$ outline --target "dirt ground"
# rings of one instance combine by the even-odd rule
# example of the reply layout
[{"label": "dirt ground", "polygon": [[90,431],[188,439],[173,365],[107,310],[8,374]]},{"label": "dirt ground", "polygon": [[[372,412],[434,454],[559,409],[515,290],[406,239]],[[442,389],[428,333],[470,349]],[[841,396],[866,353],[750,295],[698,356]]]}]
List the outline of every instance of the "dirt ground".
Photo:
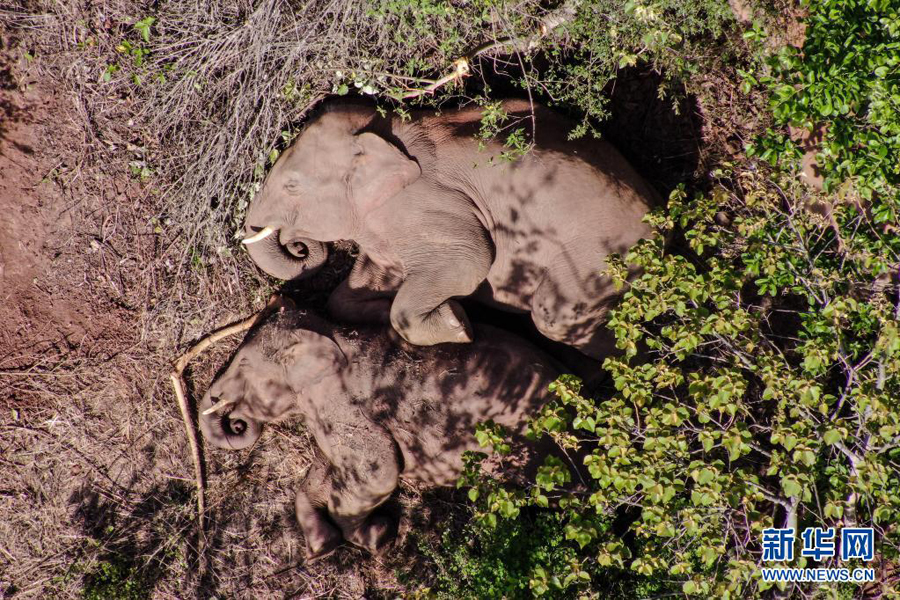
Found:
[{"label": "dirt ground", "polygon": [[[115,250],[108,245],[107,232],[80,230],[74,226],[79,210],[99,208],[73,205],[71,196],[56,179],[64,167],[47,148],[48,140],[54,145],[77,145],[74,132],[66,126],[61,97],[40,83],[16,82],[7,64],[0,73],[0,109],[4,115],[0,131],[0,211],[5,217],[0,224],[0,317],[5,326],[0,333],[0,368],[24,371],[64,356],[108,356],[120,350],[133,334],[128,333],[129,312],[117,299],[122,296],[122,281],[110,280],[102,270],[91,275],[92,254],[101,254],[101,263],[108,262]],[[117,203],[127,200],[127,182],[114,182],[110,199]],[[106,228],[120,225],[107,220]]]}]

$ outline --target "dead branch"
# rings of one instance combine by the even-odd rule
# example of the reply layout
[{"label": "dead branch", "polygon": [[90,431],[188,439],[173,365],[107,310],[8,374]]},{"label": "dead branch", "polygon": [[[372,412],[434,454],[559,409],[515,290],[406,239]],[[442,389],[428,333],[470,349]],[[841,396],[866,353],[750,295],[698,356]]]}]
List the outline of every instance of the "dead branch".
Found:
[{"label": "dead branch", "polygon": [[402,99],[410,99],[433,93],[442,86],[470,75],[472,61],[480,55],[501,47],[510,47],[517,52],[530,51],[535,49],[543,38],[550,34],[556,28],[573,20],[576,15],[581,0],[570,0],[557,9],[549,13],[541,22],[534,34],[524,37],[508,37],[495,40],[481,45],[453,62],[454,70],[445,76],[420,89],[412,89],[402,95]]},{"label": "dead branch", "polygon": [[274,294],[269,300],[265,308],[254,315],[237,323],[224,327],[208,335],[195,344],[186,352],[174,362],[173,370],[169,376],[178,402],[191,451],[194,467],[197,492],[199,543],[201,552],[205,541],[205,497],[206,483],[203,474],[201,452],[195,426],[188,403],[183,378],[183,373],[189,362],[198,356],[212,345],[229,336],[248,330],[284,304],[280,296]]},{"label": "dead branch", "polygon": [[470,71],[469,61],[467,57],[463,57],[454,61],[454,71],[451,73],[441,78],[424,88],[416,90],[412,90],[406,93],[401,97],[404,99],[409,99],[432,93],[444,85],[451,82],[465,77],[469,75]]}]

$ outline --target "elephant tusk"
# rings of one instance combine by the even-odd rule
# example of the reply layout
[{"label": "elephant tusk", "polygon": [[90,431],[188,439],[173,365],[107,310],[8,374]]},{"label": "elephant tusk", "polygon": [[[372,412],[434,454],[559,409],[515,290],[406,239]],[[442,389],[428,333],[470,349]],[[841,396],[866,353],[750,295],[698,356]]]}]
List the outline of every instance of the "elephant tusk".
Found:
[{"label": "elephant tusk", "polygon": [[264,239],[276,231],[274,228],[267,226],[252,236],[247,238],[243,239],[241,243],[245,245],[253,243],[260,241]]},{"label": "elephant tusk", "polygon": [[237,403],[234,401],[223,401],[225,402],[220,402],[203,411],[202,414],[203,416],[207,416],[214,413],[219,412],[223,409],[231,406]]}]

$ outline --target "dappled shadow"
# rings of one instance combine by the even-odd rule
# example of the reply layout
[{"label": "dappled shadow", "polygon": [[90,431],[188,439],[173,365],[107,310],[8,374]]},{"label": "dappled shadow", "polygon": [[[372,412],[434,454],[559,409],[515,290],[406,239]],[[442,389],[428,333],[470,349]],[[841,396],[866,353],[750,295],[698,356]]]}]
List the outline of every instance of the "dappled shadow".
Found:
[{"label": "dappled shadow", "polygon": [[[164,577],[168,568],[178,557],[172,543],[173,531],[193,530],[189,512],[183,511],[173,521],[169,520],[147,530],[140,525],[153,521],[170,507],[190,504],[193,500],[190,486],[185,482],[172,480],[156,486],[140,496],[137,502],[128,504],[128,512],[122,515],[120,502],[105,490],[88,482],[74,492],[68,500],[73,509],[73,519],[77,522],[85,536],[101,549],[98,568],[84,574],[84,592],[100,597],[127,587],[135,597],[149,597],[157,581]],[[185,557],[192,561],[197,557]]]},{"label": "dappled shadow", "polygon": [[[701,180],[707,167],[702,161],[703,120],[696,96],[686,93],[683,86],[665,79],[665,75],[642,63],[635,66],[618,69],[614,76],[597,96],[588,100],[605,104],[608,115],[605,120],[593,123],[605,139],[612,143],[664,198],[679,184]],[[528,99],[522,88],[523,75],[520,63],[482,55],[479,59],[480,80],[473,78],[466,84],[475,97],[480,92],[489,97]],[[580,120],[584,114],[563,104],[554,103],[554,107],[567,115],[574,121]],[[533,60],[539,71],[547,64],[540,54]],[[532,89],[536,101],[542,101],[539,89]],[[588,90],[581,90],[585,94],[595,93]],[[571,125],[561,134],[569,133]]]},{"label": "dappled shadow", "polygon": [[[522,101],[509,101],[505,105],[512,129],[520,128],[527,141],[535,144],[525,156],[511,163],[498,158],[496,144],[483,153],[472,153],[478,162],[472,175],[469,153],[453,168],[454,153],[437,148],[435,158],[427,157],[423,160],[423,172],[436,161],[435,171],[462,179],[478,216],[490,235],[494,254],[491,268],[474,297],[490,305],[530,313],[538,330],[546,337],[579,348],[587,355],[601,360],[613,350],[602,324],[608,311],[620,294],[602,273],[607,255],[625,253],[638,240],[651,234],[649,228],[640,221],[648,208],[662,203],[659,195],[609,142],[588,137],[569,141],[567,135],[573,124],[554,111]],[[454,139],[459,146],[475,138],[481,125],[477,108],[419,125],[438,139]],[[423,220],[422,229],[440,236],[438,225]],[[466,268],[441,264],[434,268]],[[468,179],[477,179],[477,184],[468,184]]]},{"label": "dappled shadow", "polygon": [[[534,413],[547,399],[547,386],[564,370],[560,364],[520,337],[486,325],[477,325],[473,344],[413,347],[400,340],[389,326],[357,327],[338,326],[305,310],[293,309],[278,313],[250,333],[225,370],[209,388],[220,402],[234,402],[230,415],[270,422],[291,413],[301,417],[332,468],[318,495],[344,516],[335,520],[345,531],[350,521],[357,523],[383,502],[397,486],[399,476],[410,483],[427,487],[452,485],[462,472],[462,452],[480,449],[472,434],[477,423],[491,420],[510,429],[517,451],[504,459],[501,475],[533,476],[539,459],[548,449],[526,444],[522,434],[527,415]],[[320,522],[300,523],[304,530],[321,527]],[[342,360],[324,362],[323,357],[342,356]]]},{"label": "dappled shadow", "polygon": [[[361,255],[340,300],[338,307],[348,320],[385,322],[398,288],[418,276],[438,302],[470,295],[473,281],[482,281],[471,298],[530,318],[531,332],[578,348],[597,360],[613,352],[612,339],[602,322],[620,293],[601,272],[609,254],[622,254],[651,231],[640,221],[648,207],[658,205],[671,177],[649,186],[610,143],[589,138],[567,140],[571,123],[545,108],[514,102],[505,104],[514,128],[519,124],[534,147],[517,161],[503,160],[500,142],[488,142],[488,150],[478,150],[479,109],[468,109],[438,116],[415,112],[409,122],[340,110],[356,121],[353,131],[373,132],[417,163],[424,176],[399,193],[404,197],[371,228],[387,239],[374,255]],[[462,472],[462,453],[479,448],[472,433],[479,422],[492,421],[510,429],[517,451],[497,468],[502,475],[527,474],[545,450],[524,443],[524,423],[547,399],[547,385],[568,369],[522,337],[476,321],[472,343],[410,346],[388,325],[353,327],[335,324],[303,309],[286,309],[250,333],[227,367],[213,382],[202,404],[221,403],[230,431],[229,422],[271,422],[290,414],[301,415],[330,467],[330,473],[306,491],[311,504],[329,502],[329,521],[313,510],[297,516],[308,540],[337,526],[348,539],[372,524],[365,519],[395,491],[399,477],[424,488],[453,484]],[[345,156],[324,170],[334,143],[317,139],[290,155],[298,164],[281,170],[292,189],[307,189],[316,206],[288,206],[282,227],[294,227],[302,238],[333,239],[340,222],[332,221],[331,234],[315,235],[316,211],[325,211],[321,189],[346,189]],[[431,327],[440,315],[434,304],[415,307],[416,295],[407,310],[391,315],[400,329],[425,313]],[[279,186],[268,180],[256,203],[281,199]],[[651,159],[678,160],[681,175],[695,157],[650,153]],[[387,264],[393,255],[404,255],[403,270]],[[477,258],[488,273],[470,273]],[[597,362],[580,366],[582,372],[599,371]],[[286,195],[297,205],[303,198],[292,192]],[[267,207],[259,213],[278,214],[278,207]],[[644,131],[654,119],[644,113]]]},{"label": "dappled shadow", "polygon": [[[649,207],[659,203],[659,196],[609,142],[589,138],[567,139],[573,124],[551,109],[521,101],[509,101],[503,105],[509,117],[507,132],[518,129],[531,149],[514,161],[504,157],[503,137],[479,144],[482,110],[475,106],[440,115],[427,111],[413,111],[409,120],[382,115],[357,103],[334,104],[301,133],[275,166],[247,213],[251,231],[264,225],[279,231],[275,235],[320,240],[358,238],[363,256],[368,252],[374,266],[355,269],[330,306],[331,313],[355,322],[383,322],[391,303],[382,301],[400,292],[390,317],[407,338],[433,342],[459,338],[453,324],[442,324],[444,311],[435,312],[442,300],[472,295],[493,305],[530,313],[538,329],[549,338],[578,348],[598,360],[611,350],[601,323],[619,293],[602,271],[609,254],[622,254],[651,231],[641,220]],[[357,232],[347,214],[346,198],[332,195],[346,188],[349,176],[357,177],[357,160],[350,153],[354,140],[352,133],[390,142],[392,153],[367,160],[384,162],[384,170],[407,168],[412,161],[422,173],[396,189],[396,181],[363,171],[375,190],[382,184],[393,194],[374,207],[361,205],[353,210],[365,214],[366,224]]]}]

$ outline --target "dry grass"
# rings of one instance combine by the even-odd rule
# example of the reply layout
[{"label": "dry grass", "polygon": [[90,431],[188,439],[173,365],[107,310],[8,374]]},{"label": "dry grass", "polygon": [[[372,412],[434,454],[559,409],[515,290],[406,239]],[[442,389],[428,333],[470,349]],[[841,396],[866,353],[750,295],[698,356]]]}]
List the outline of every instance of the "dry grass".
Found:
[{"label": "dry grass", "polygon": [[[135,169],[145,166],[166,181],[159,220],[184,247],[178,267],[204,262],[232,269],[235,233],[241,227],[246,206],[261,181],[273,150],[284,147],[298,124],[321,99],[346,84],[350,90],[366,82],[379,91],[415,84],[414,78],[404,76],[407,64],[441,74],[471,40],[482,41],[487,31],[471,23],[470,15],[460,10],[457,20],[425,19],[420,28],[432,38],[413,40],[396,35],[398,16],[375,17],[373,12],[381,3],[324,0],[203,3],[187,0],[161,3],[153,13],[155,20],[145,41],[132,24],[145,16],[139,3],[123,0],[85,6],[76,3],[48,6],[47,28],[56,30],[58,49],[70,58],[66,75],[91,119],[131,123],[126,146]],[[538,3],[530,0],[516,7],[516,11],[535,11]],[[149,52],[137,62],[133,47]],[[494,20],[505,22],[499,13]]]},{"label": "dry grass", "polygon": [[[146,382],[130,380],[129,375],[164,372],[166,364],[148,365],[146,354],[106,364],[109,375],[63,396],[64,385],[38,407],[17,409],[14,416],[0,423],[0,467],[5,476],[0,497],[0,573],[4,589],[15,586],[17,598],[78,597],[85,588],[99,590],[96,574],[104,564],[121,565],[127,575],[118,579],[119,586],[129,579],[158,598],[217,597],[240,598],[287,597],[359,597],[368,589],[390,587],[392,582],[372,580],[385,575],[358,551],[344,548],[330,560],[310,565],[304,564],[302,539],[293,517],[293,490],[310,461],[310,442],[301,425],[271,427],[256,448],[239,454],[212,450],[206,455],[209,478],[209,528],[205,556],[197,556],[196,511],[189,453],[169,389],[159,376],[147,389]],[[215,365],[226,361],[230,348],[219,348],[193,375],[198,388],[208,383]],[[129,360],[141,360],[127,369]]]}]

